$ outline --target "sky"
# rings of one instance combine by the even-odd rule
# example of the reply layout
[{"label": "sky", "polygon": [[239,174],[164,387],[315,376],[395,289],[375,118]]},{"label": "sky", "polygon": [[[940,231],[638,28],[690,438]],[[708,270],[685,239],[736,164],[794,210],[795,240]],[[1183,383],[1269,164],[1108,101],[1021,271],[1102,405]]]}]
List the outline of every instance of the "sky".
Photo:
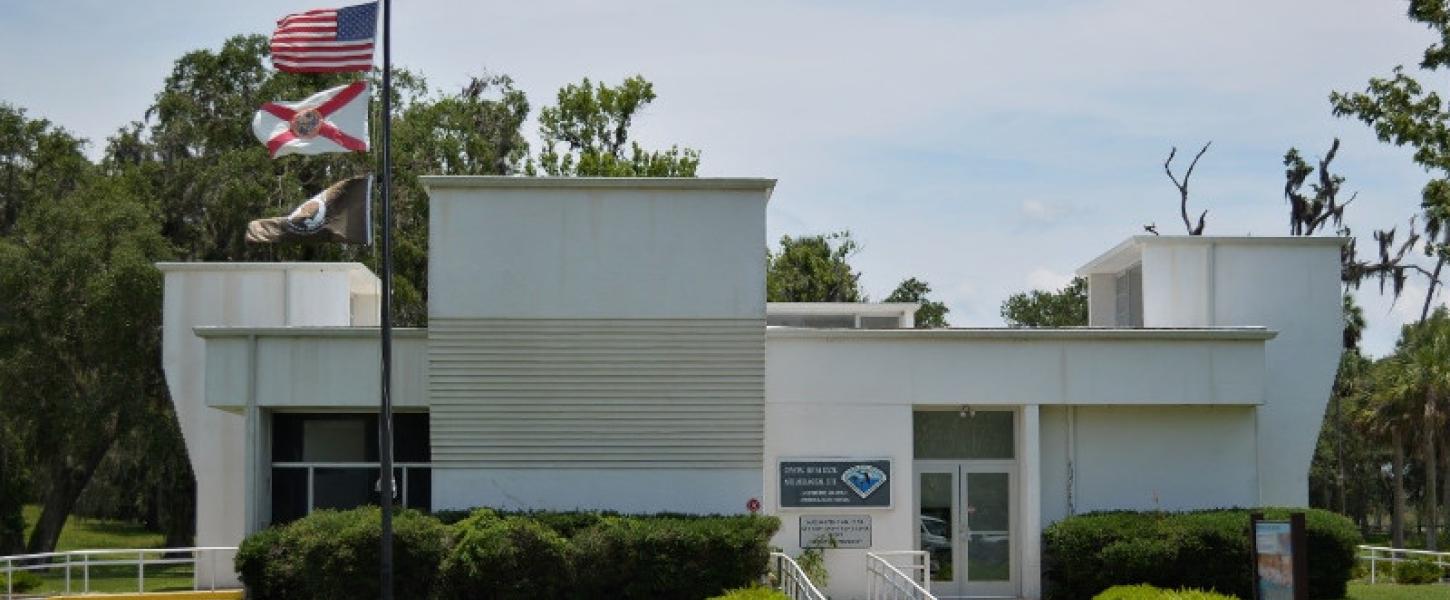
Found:
[{"label": "sky", "polygon": [[[1346,193],[1358,192],[1347,221],[1372,252],[1371,230],[1403,224],[1415,211],[1428,174],[1410,162],[1410,151],[1379,143],[1365,125],[1330,114],[1329,92],[1361,90],[1370,77],[1387,75],[1395,65],[1413,66],[1434,36],[1404,17],[1405,2],[1376,0],[1008,2],[1004,0],[887,2],[825,1],[643,2],[395,1],[393,62],[420,73],[437,89],[455,91],[478,73],[507,73],[538,107],[550,104],[558,87],[587,77],[612,83],[638,73],[654,83],[659,98],[636,119],[635,138],[651,149],[677,144],[702,151],[701,176],[759,176],[779,179],[767,211],[769,239],[850,229],[863,248],[852,260],[871,299],[882,300],[907,276],[927,280],[955,326],[1000,326],[999,304],[1014,291],[1064,286],[1075,269],[1152,222],[1164,234],[1183,233],[1176,190],[1161,169],[1170,147],[1190,155],[1212,140],[1191,181],[1190,211],[1208,210],[1207,235],[1286,235],[1282,156],[1293,145],[1315,161],[1337,136],[1343,144],[1333,169],[1347,178]],[[0,8],[0,98],[94,141],[93,156],[119,126],[142,118],[176,58],[191,50],[219,47],[231,34],[270,33],[276,18],[326,4],[317,0],[127,0],[6,0]],[[1417,316],[1425,286],[1416,281],[1397,303],[1369,282],[1357,293],[1370,324],[1364,348],[1376,356],[1392,349],[1400,324]],[[1425,74],[1421,81],[1434,90],[1450,82],[1445,75]]]}]

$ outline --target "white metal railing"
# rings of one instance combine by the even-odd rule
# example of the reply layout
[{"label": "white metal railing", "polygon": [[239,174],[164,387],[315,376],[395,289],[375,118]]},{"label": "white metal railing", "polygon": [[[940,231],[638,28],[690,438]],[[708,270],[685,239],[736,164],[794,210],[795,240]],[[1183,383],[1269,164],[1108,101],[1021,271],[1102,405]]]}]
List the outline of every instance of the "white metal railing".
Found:
[{"label": "white metal railing", "polygon": [[1380,546],[1361,545],[1357,546],[1359,553],[1358,560],[1369,562],[1369,583],[1376,583],[1380,570],[1379,563],[1387,563],[1392,566],[1397,563],[1413,559],[1431,559],[1443,569],[1450,564],[1450,552],[1442,552],[1422,550],[1402,549]]},{"label": "white metal railing", "polygon": [[[892,552],[867,553],[868,589],[867,599],[872,600],[936,600],[929,590],[930,578],[930,561],[928,551],[892,551]],[[891,559],[909,558],[910,562],[906,564],[894,564]]]},{"label": "white metal railing", "polygon": [[191,547],[187,548],[84,550],[17,555],[0,557],[0,573],[4,580],[4,599],[9,600],[26,597],[16,593],[16,574],[26,572],[44,572],[63,571],[63,593],[90,593],[92,567],[134,566],[136,570],[136,583],[138,592],[145,592],[147,566],[192,565],[193,590],[203,590],[202,573],[198,566],[204,564],[209,564],[209,581],[206,589],[218,590],[217,571],[217,554],[229,552],[236,553],[237,547]]},{"label": "white metal railing", "polygon": [[771,574],[776,588],[792,600],[827,600],[827,598],[809,578],[796,561],[784,553],[771,552]]}]

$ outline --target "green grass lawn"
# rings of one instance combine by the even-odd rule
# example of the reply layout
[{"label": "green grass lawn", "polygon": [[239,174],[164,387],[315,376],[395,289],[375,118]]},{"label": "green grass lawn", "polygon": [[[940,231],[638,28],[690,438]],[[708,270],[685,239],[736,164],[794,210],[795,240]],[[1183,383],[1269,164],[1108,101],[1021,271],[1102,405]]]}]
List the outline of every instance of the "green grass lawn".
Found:
[{"label": "green grass lawn", "polygon": [[1346,600],[1450,600],[1450,585],[1405,585],[1378,583],[1373,585],[1361,582],[1350,582],[1349,587],[1349,593]]},{"label": "green grass lawn", "polygon": [[[159,548],[164,542],[164,536],[160,533],[147,531],[139,524],[71,516],[63,529],[57,545],[57,551],[84,549],[139,548]],[[40,505],[26,505],[22,510],[28,532],[39,517]]]},{"label": "green grass lawn", "polygon": [[[147,531],[139,524],[71,516],[63,529],[56,550],[150,548],[160,547],[164,542],[164,535]],[[90,592],[136,592],[138,587],[137,567],[124,565],[90,566]],[[193,585],[192,566],[188,564],[148,567],[145,579],[145,591],[191,590]],[[35,572],[42,577],[42,587],[27,593],[57,593],[65,591],[65,569],[58,568]],[[76,593],[83,589],[84,570],[78,561],[71,568],[71,590]],[[39,505],[28,505],[22,508],[28,531],[39,517],[40,509]],[[92,560],[123,560],[134,556],[99,556]],[[0,595],[4,590],[5,580],[0,574]],[[156,559],[159,555],[149,554],[147,559]]]}]

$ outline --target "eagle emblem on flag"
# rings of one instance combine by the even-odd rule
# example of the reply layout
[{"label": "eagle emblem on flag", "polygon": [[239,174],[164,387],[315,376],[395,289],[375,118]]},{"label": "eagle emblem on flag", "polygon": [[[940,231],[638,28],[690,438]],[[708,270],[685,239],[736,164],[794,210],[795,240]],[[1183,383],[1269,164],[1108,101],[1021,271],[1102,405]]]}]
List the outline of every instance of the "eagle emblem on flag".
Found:
[{"label": "eagle emblem on flag", "polygon": [[267,102],[255,113],[252,125],[254,135],[267,146],[270,156],[275,158],[289,154],[311,155],[338,152],[367,152],[369,148],[367,124],[370,95],[366,81],[359,81],[326,90],[299,102]]},{"label": "eagle emblem on flag", "polygon": [[359,244],[371,244],[371,206],[372,176],[358,176],[337,183],[305,201],[286,216],[254,220],[249,223],[245,238],[248,243],[277,243],[298,242],[302,243],[333,242]]}]

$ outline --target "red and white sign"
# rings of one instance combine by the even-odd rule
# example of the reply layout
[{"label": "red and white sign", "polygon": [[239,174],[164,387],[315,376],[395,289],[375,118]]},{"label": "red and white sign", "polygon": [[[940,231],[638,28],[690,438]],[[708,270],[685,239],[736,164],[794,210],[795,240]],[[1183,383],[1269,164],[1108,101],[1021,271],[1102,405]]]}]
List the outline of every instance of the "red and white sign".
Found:
[{"label": "red and white sign", "polygon": [[268,102],[255,113],[252,125],[254,135],[266,145],[272,158],[290,154],[310,155],[340,152],[368,152],[369,140],[367,127],[370,96],[366,82],[360,81],[323,91],[299,102]]}]

